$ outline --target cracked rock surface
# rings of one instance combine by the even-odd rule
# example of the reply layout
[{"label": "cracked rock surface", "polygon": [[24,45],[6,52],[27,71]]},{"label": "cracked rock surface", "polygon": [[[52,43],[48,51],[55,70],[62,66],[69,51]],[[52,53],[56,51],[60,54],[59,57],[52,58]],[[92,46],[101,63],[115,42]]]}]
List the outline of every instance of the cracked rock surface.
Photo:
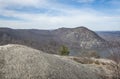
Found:
[{"label": "cracked rock surface", "polygon": [[78,63],[70,59],[66,58],[56,55],[52,55],[45,53],[44,53],[41,51],[36,50],[29,47],[23,46],[24,45],[20,45],[8,44],[10,45],[0,46],[0,79],[102,79],[101,75],[99,74],[107,74],[104,71],[104,69],[90,65]]}]

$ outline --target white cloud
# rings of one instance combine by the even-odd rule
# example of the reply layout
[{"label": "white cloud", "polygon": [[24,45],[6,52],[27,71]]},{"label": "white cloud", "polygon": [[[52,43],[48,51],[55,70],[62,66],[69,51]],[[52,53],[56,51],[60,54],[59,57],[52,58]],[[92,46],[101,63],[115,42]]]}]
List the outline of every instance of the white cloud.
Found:
[{"label": "white cloud", "polygon": [[96,0],[76,0],[77,2],[84,3],[91,3],[95,1]]},{"label": "white cloud", "polygon": [[[20,7],[25,6],[41,7],[44,7],[51,10],[43,14],[43,13],[32,14],[28,13],[18,12],[14,10],[5,10],[4,8],[0,9],[0,15],[8,16],[18,18],[23,20],[18,21],[2,20],[1,18],[0,22],[0,26],[3,27],[19,28],[31,28],[48,29],[52,29],[62,27],[75,27],[83,25],[81,26],[86,26],[94,30],[105,30],[105,28],[109,30],[110,29],[112,28],[113,30],[118,29],[120,29],[118,25],[120,25],[120,16],[111,16],[107,14],[102,13],[98,11],[94,10],[90,8],[80,8],[78,9],[72,8],[68,6],[62,4],[49,2],[48,0],[15,0],[0,0],[0,7],[10,6],[14,4],[20,6]],[[49,14],[55,12],[50,12],[53,10],[58,11],[58,15],[57,16]],[[85,3],[89,2],[93,2],[95,0],[78,0]]]},{"label": "white cloud", "polygon": [[[0,0],[0,3],[6,5],[33,5],[38,3],[40,1],[38,0]],[[44,0],[40,0],[42,1]]]},{"label": "white cloud", "polygon": [[[114,30],[120,26],[117,25],[120,25],[120,16],[110,16],[104,15],[93,10],[90,10],[88,13],[87,11],[83,9],[79,10],[71,9],[71,11],[64,9],[61,10],[67,15],[54,16],[50,16],[47,14],[35,14],[21,13],[13,11],[9,13],[9,11],[8,11],[5,13],[4,14],[8,16],[11,16],[23,19],[26,21],[12,21],[0,20],[0,25],[4,27],[4,26],[8,26],[9,24],[9,27],[16,28],[31,28],[48,29],[52,29],[62,27],[75,27],[79,26],[83,25],[81,26],[86,26],[92,29],[93,30],[103,30],[103,26],[105,31],[105,28],[109,30],[109,28],[113,28],[113,30]],[[114,25],[114,29],[113,27]]]},{"label": "white cloud", "polygon": [[10,7],[11,6],[20,8],[21,7],[29,6],[39,8],[40,7],[47,6],[49,4],[49,0],[0,0],[0,8]]}]

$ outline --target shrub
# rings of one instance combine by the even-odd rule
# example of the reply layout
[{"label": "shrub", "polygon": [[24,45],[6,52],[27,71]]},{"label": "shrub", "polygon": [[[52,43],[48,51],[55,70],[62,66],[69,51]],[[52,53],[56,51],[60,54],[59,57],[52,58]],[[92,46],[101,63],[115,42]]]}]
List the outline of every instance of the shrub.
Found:
[{"label": "shrub", "polygon": [[61,45],[60,51],[60,55],[69,55],[70,52],[69,51],[67,47],[63,45],[62,47]]}]

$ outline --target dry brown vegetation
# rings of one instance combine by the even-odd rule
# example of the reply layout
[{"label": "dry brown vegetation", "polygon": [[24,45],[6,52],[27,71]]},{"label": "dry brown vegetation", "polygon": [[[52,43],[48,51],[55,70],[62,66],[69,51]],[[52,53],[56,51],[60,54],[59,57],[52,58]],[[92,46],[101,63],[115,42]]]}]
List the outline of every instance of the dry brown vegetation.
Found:
[{"label": "dry brown vegetation", "polygon": [[118,50],[111,48],[111,54],[109,58],[116,62],[116,64],[112,64],[113,68],[114,68],[113,75],[114,75],[112,79],[120,79],[120,49],[119,51],[120,48],[116,49]]}]

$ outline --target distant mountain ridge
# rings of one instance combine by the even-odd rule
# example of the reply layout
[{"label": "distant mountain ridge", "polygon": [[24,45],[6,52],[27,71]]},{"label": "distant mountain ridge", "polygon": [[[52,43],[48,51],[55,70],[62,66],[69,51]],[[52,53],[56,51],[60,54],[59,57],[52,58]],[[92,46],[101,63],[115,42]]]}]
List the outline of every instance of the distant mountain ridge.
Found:
[{"label": "distant mountain ridge", "polygon": [[120,31],[97,31],[96,33],[100,36],[106,40],[111,41],[115,41],[120,42]]},{"label": "distant mountain ridge", "polygon": [[57,32],[55,34],[59,36],[62,41],[67,42],[70,44],[71,42],[71,44],[76,43],[82,48],[86,48],[99,47],[100,43],[105,43],[106,41],[100,37],[94,32],[85,27],[78,27],[76,28],[62,28],[55,30]]},{"label": "distant mountain ridge", "polygon": [[70,50],[72,50],[76,49],[74,50],[87,49],[104,48],[109,46],[107,41],[102,38],[99,36],[94,32],[85,27],[77,27],[75,28],[61,28],[54,30],[46,30],[30,29],[18,29],[4,28],[0,28],[0,45],[11,44],[20,44],[32,47],[36,49],[38,49],[48,53],[53,53],[58,54],[59,52],[60,47],[63,45],[67,46]]}]

